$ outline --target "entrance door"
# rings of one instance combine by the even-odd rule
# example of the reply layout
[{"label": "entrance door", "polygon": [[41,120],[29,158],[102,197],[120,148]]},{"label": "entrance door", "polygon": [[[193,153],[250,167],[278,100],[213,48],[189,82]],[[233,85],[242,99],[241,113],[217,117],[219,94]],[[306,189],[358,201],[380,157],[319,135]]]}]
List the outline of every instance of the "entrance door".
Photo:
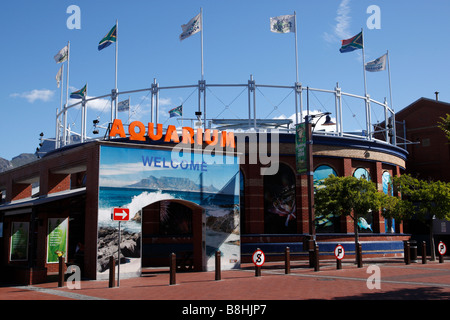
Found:
[{"label": "entrance door", "polygon": [[178,271],[200,271],[204,269],[205,254],[204,237],[203,209],[199,206],[188,201],[180,200],[164,200],[152,204],[142,209],[142,267],[165,267],[169,266],[169,258],[171,253],[176,253]]}]

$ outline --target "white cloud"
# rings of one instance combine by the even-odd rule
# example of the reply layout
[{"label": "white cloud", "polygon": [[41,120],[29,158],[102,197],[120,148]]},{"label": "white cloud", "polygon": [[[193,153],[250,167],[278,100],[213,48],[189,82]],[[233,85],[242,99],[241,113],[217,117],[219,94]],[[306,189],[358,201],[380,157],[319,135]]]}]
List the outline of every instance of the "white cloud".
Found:
[{"label": "white cloud", "polygon": [[325,32],[323,36],[324,40],[331,43],[337,42],[337,41],[349,38],[351,35],[349,29],[351,20],[350,11],[351,11],[349,3],[350,3],[350,0],[342,0],[337,10],[337,14],[335,19],[336,23],[333,29],[332,33]]},{"label": "white cloud", "polygon": [[50,101],[53,97],[54,95],[54,91],[46,89],[38,90],[39,89],[35,89],[30,91],[21,93],[14,93],[9,96],[13,97],[17,97],[26,99],[28,102],[33,103],[37,100],[42,100],[40,101],[46,102]]},{"label": "white cloud", "polygon": [[[318,131],[335,132],[336,130],[336,125],[331,125],[323,126],[323,124],[326,120],[325,116],[318,118],[314,118],[312,122],[316,125],[315,126],[314,131]],[[298,116],[299,122],[303,122],[304,117],[307,115],[307,111],[303,111],[303,114],[299,113],[298,112]],[[293,120],[291,121],[294,125],[296,122],[296,117],[295,113],[288,117],[287,119]],[[310,115],[314,115],[323,113],[322,111],[318,110],[312,110],[311,112],[310,110]],[[275,117],[275,119],[286,119],[286,116],[282,115],[283,116]],[[332,123],[336,123],[336,118],[332,117],[331,118]]]}]

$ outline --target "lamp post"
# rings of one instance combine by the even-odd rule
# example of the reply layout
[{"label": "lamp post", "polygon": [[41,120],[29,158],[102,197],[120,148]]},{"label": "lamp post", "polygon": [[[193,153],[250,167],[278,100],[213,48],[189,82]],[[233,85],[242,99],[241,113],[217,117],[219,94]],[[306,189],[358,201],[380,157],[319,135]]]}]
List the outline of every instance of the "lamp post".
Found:
[{"label": "lamp post", "polygon": [[[308,212],[309,228],[309,232],[312,242],[315,242],[316,237],[315,230],[314,200],[314,191],[313,176],[314,172],[313,167],[313,139],[312,134],[315,128],[315,126],[323,116],[326,116],[326,122],[322,125],[336,125],[331,121],[330,112],[321,113],[310,115],[309,110],[309,87],[307,87],[307,114],[304,118],[305,122],[306,144],[306,170],[307,178],[308,200]],[[312,122],[312,120],[317,117],[319,118],[314,125]]]}]

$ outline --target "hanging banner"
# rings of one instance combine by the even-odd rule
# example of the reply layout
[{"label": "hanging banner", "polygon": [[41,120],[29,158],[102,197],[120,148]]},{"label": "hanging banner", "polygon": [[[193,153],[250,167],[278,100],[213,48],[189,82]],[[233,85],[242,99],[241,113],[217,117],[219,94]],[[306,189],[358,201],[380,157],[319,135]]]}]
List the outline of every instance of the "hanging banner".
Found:
[{"label": "hanging banner", "polygon": [[28,250],[29,228],[29,222],[12,222],[11,242],[10,247],[10,261],[26,261],[28,258]]},{"label": "hanging banner", "polygon": [[47,251],[47,263],[59,263],[59,256],[63,256],[67,259],[68,230],[68,219],[58,218],[49,218],[48,221]]},{"label": "hanging banner", "polygon": [[307,158],[306,131],[305,127],[306,128],[305,124],[306,123],[296,124],[295,150],[296,156],[296,162],[297,174],[302,174],[307,172]]}]

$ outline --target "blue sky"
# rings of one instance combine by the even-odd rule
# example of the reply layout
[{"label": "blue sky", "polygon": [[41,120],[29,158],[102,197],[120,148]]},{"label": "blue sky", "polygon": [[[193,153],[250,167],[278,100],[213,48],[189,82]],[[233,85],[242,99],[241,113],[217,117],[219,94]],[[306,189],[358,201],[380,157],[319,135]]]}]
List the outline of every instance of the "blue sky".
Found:
[{"label": "blue sky", "polygon": [[[449,102],[450,44],[446,37],[450,30],[449,18],[450,4],[447,0],[418,1],[348,0],[219,1],[215,0],[172,1],[60,0],[18,0],[1,3],[0,26],[3,32],[0,65],[0,109],[1,157],[9,159],[23,152],[34,152],[39,143],[39,133],[44,132],[46,138],[55,137],[55,114],[60,105],[60,90],[56,86],[55,76],[60,66],[52,57],[70,41],[71,45],[70,76],[70,92],[88,83],[88,97],[109,94],[114,86],[114,45],[98,52],[97,44],[119,19],[119,46],[118,91],[149,88],[155,77],[160,86],[196,85],[200,79],[200,33],[180,42],[181,25],[186,23],[203,9],[204,68],[206,84],[246,84],[252,74],[257,84],[290,85],[295,84],[295,57],[294,34],[276,34],[269,31],[269,17],[297,13],[297,27],[299,79],[303,86],[333,90],[337,82],[343,91],[359,95],[364,94],[361,50],[339,54],[340,40],[353,36],[364,29],[365,53],[366,62],[379,57],[389,49],[394,110],[398,111],[421,97],[435,98],[434,92],[439,91],[440,100]],[[225,90],[213,88],[207,92],[208,117],[227,118],[246,118],[248,105],[247,94],[243,87]],[[293,96],[289,91],[262,89],[257,92],[257,118],[290,117],[295,113]],[[160,91],[160,123],[180,125],[179,119],[168,119],[168,110],[183,103],[186,117],[193,118],[197,105],[197,93],[190,89]],[[368,92],[373,99],[380,101],[389,98],[388,73],[366,73]],[[349,131],[364,129],[364,105],[348,99],[344,102],[343,111],[348,120],[343,128]],[[150,121],[148,91],[130,95],[133,114],[131,120]],[[98,118],[102,124],[110,119],[109,100],[99,100],[89,105],[87,134],[92,132],[92,120]],[[334,97],[317,93],[310,96],[311,110],[334,112]],[[66,11],[71,4],[80,7],[81,29],[67,29],[67,21],[72,15]],[[371,15],[366,11],[371,4],[380,7],[380,29],[368,29],[367,22]],[[73,108],[68,119],[75,131],[80,129],[80,110]],[[384,120],[381,110],[373,110],[372,122]],[[121,118],[127,121],[127,115],[122,113]]]}]

